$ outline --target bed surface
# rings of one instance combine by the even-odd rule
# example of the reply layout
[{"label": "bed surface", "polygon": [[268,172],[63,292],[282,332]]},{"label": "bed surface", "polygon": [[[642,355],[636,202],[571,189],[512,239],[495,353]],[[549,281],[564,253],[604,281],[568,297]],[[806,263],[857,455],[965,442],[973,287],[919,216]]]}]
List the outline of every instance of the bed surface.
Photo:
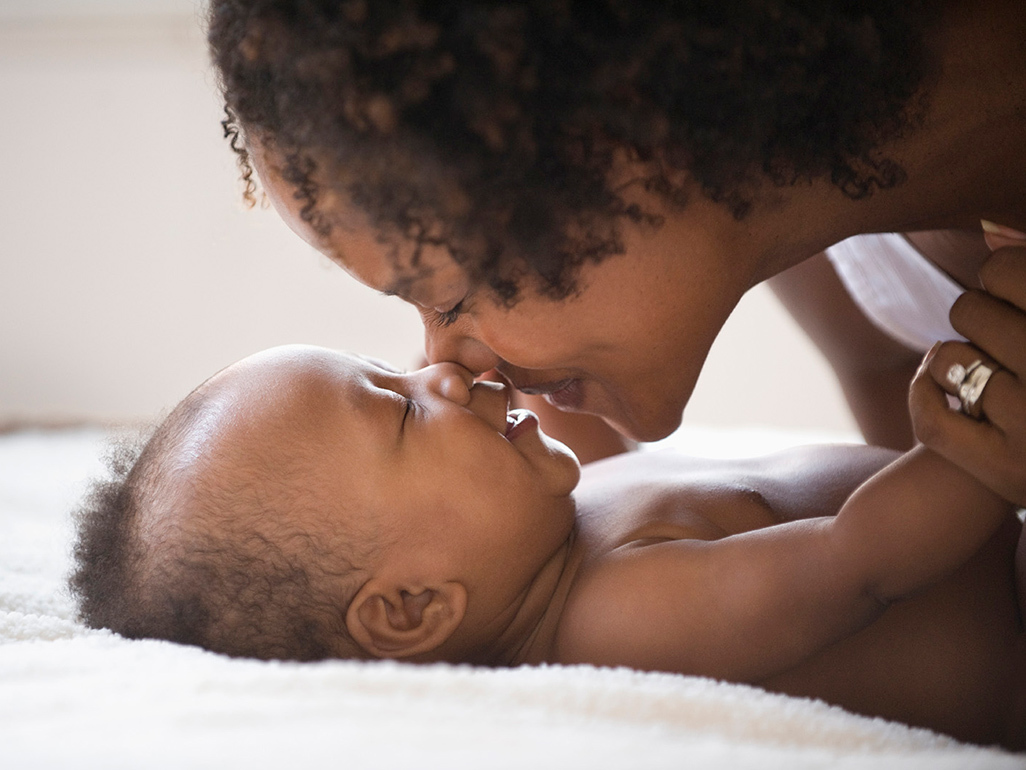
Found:
[{"label": "bed surface", "polygon": [[[315,767],[396,768],[644,767],[649,768],[922,768],[927,769],[1026,768],[1026,756],[963,745],[942,736],[888,722],[854,716],[835,707],[701,678],[595,668],[552,666],[506,670],[333,661],[315,664],[269,663],[229,659],[200,650],[154,641],[131,641],[78,625],[64,585],[72,533],[68,514],[86,487],[86,480],[101,471],[102,431],[84,429],[0,434],[0,768],[94,767],[115,768]],[[813,437],[763,431],[693,432],[674,438],[675,445],[713,455],[756,454]]]}]

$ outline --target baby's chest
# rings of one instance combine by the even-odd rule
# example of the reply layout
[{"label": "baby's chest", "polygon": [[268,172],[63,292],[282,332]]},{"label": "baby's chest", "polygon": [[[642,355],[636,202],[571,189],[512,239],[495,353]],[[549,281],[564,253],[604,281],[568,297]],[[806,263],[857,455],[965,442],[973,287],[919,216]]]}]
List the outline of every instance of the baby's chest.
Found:
[{"label": "baby's chest", "polygon": [[662,480],[656,483],[648,482],[624,486],[615,491],[602,491],[581,501],[580,531],[597,549],[605,551],[630,542],[688,539],[713,540],[778,523],[773,512],[759,493],[739,482],[725,484]]}]

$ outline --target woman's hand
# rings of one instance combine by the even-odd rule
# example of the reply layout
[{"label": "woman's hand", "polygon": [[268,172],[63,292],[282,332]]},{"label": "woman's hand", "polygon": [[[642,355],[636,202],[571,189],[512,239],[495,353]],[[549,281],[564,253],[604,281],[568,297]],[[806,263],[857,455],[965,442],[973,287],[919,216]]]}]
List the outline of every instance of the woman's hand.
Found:
[{"label": "woman's hand", "polygon": [[[1007,231],[998,238],[987,237],[995,251],[979,271],[983,290],[970,290],[957,300],[949,315],[954,328],[971,342],[941,342],[930,351],[913,381],[910,396],[910,409],[916,435],[924,444],[962,468],[1009,501],[1026,508],[1026,240],[1017,240],[1015,231]],[[993,371],[972,411],[979,411],[979,419],[951,408],[947,395],[958,396],[963,371],[978,360]]]}]

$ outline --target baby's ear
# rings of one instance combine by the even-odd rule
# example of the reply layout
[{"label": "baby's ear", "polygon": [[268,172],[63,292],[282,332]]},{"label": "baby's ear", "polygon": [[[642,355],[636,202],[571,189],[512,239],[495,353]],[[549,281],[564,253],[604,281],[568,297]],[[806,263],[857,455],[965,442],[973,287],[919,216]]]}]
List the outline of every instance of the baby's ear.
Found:
[{"label": "baby's ear", "polygon": [[351,602],[346,617],[347,628],[351,636],[365,651],[379,658],[403,658],[429,652],[436,649],[450,638],[463,619],[467,603],[467,591],[461,583],[448,582],[436,587],[411,587],[385,586],[372,578],[360,590]]}]

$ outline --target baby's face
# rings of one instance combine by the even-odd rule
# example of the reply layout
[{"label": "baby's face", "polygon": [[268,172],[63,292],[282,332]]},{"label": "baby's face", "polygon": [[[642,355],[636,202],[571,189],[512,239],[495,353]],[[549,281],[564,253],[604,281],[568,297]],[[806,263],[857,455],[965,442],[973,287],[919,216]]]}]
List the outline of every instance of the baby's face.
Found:
[{"label": "baby's face", "polygon": [[302,459],[291,477],[314,502],[288,514],[306,531],[329,545],[335,516],[359,516],[358,529],[370,533],[378,547],[401,553],[406,568],[422,569],[426,581],[433,570],[456,569],[467,571],[472,583],[488,582],[498,602],[514,599],[541,566],[565,542],[573,527],[574,508],[570,494],[580,478],[579,464],[568,448],[541,433],[535,416],[523,409],[508,413],[509,394],[506,387],[495,383],[474,383],[470,372],[456,364],[440,364],[403,374],[368,360],[320,348],[293,346],[262,352],[224,370],[204,385],[213,408],[202,442],[214,454],[222,458],[247,447],[268,447]]}]

